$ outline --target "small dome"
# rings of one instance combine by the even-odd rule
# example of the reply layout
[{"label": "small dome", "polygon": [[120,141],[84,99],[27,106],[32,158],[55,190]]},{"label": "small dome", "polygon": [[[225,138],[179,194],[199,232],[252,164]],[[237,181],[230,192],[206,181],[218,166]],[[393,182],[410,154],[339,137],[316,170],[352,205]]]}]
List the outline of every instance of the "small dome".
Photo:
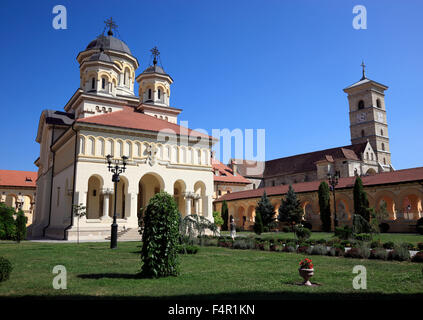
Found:
[{"label": "small dome", "polygon": [[157,65],[152,65],[154,66],[150,66],[143,71],[143,74],[148,73],[157,73],[167,75],[165,71],[164,72],[163,68]]},{"label": "small dome", "polygon": [[104,52],[100,51],[101,52],[95,53],[89,58],[89,61],[100,61],[112,63],[112,61],[110,57],[106,54]]},{"label": "small dome", "polygon": [[90,42],[86,48],[86,50],[103,48],[105,50],[111,50],[123,52],[131,55],[131,52],[128,46],[122,41],[110,35],[106,36],[102,35],[96,39]]}]

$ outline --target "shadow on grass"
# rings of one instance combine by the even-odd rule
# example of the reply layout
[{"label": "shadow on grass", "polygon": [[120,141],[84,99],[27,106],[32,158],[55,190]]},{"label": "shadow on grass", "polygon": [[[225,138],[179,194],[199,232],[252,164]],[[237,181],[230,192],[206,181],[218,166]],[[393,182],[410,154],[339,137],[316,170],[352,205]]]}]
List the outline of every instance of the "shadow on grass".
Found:
[{"label": "shadow on grass", "polygon": [[77,276],[78,278],[85,279],[101,279],[105,278],[118,279],[144,279],[147,277],[144,277],[140,274],[132,274],[114,273],[101,273],[97,274],[82,274]]}]

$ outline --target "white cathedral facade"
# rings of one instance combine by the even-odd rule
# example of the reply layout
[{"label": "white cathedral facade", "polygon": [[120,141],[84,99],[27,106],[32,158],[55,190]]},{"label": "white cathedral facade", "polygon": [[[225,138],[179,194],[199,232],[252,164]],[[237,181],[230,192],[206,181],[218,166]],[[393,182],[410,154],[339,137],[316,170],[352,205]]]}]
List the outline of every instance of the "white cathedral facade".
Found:
[{"label": "white cathedral facade", "polygon": [[[153,49],[154,63],[136,77],[136,73],[139,63],[125,43],[114,36],[110,29],[107,36],[103,35],[89,43],[85,50],[78,54],[77,59],[80,65],[80,86],[64,107],[64,111],[44,110],[40,118],[36,140],[40,145],[40,156],[35,162],[38,168],[36,199],[37,204],[30,232],[32,238],[43,237],[69,240],[76,239],[78,220],[74,213],[73,205],[86,206],[86,215],[79,220],[79,235],[81,239],[104,239],[109,236],[114,210],[115,192],[111,173],[107,168],[106,156],[110,154],[115,162],[127,156],[126,171],[121,174],[117,188],[116,204],[117,222],[120,230],[138,229],[138,213],[147,205],[150,198],[159,191],[165,191],[174,196],[182,216],[195,213],[204,216],[213,222],[212,209],[213,179],[211,156],[211,149],[216,140],[209,136],[178,125],[178,116],[182,110],[170,106],[170,88],[173,80],[156,62],[157,50]],[[134,92],[135,80],[139,86],[138,97]]]}]

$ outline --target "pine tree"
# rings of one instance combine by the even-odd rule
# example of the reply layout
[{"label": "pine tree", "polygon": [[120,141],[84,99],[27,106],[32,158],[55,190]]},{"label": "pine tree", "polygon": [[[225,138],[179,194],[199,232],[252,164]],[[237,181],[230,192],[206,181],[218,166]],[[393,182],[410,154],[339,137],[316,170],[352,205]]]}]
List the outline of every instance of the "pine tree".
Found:
[{"label": "pine tree", "polygon": [[366,192],[364,190],[361,178],[357,177],[355,182],[353,191],[354,203],[354,210],[355,214],[359,214],[360,215],[368,222],[370,221],[370,216],[369,201],[368,201]]},{"label": "pine tree", "polygon": [[261,198],[256,207],[256,216],[258,212],[260,214],[264,230],[267,230],[275,226],[275,211],[274,207],[267,196],[266,192],[264,192]]},{"label": "pine tree", "polygon": [[319,202],[320,214],[320,218],[322,223],[322,227],[323,231],[328,232],[330,232],[331,228],[331,217],[330,196],[330,192],[329,187],[327,183],[323,181],[319,186],[318,193]]},{"label": "pine tree", "polygon": [[281,201],[281,206],[279,207],[279,211],[278,220],[282,222],[286,222],[291,226],[295,223],[300,223],[302,219],[303,211],[300,205],[300,201],[298,200],[295,192],[291,185],[289,185],[288,192],[285,199]]},{"label": "pine tree", "polygon": [[223,223],[221,227],[221,230],[224,231],[228,231],[228,209],[227,202],[224,200],[222,204],[221,214],[222,220],[223,218]]},{"label": "pine tree", "polygon": [[255,221],[254,226],[253,228],[255,233],[259,235],[262,233],[263,233],[264,230],[262,218],[260,212],[256,211],[255,216]]}]

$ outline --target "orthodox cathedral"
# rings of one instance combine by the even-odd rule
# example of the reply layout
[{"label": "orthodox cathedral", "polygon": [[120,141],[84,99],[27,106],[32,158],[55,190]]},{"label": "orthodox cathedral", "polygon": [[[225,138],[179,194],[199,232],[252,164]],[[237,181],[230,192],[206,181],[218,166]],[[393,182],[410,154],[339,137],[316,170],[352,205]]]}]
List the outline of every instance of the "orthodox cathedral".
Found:
[{"label": "orthodox cathedral", "polygon": [[[131,229],[138,230],[138,214],[154,194],[163,190],[174,196],[182,216],[194,213],[205,216],[213,222],[212,211],[213,177],[212,172],[211,149],[216,140],[209,136],[178,125],[177,119],[182,110],[170,105],[172,78],[164,69],[157,64],[158,51],[156,47],[151,51],[154,57],[153,64],[136,76],[139,62],[125,43],[113,35],[114,24],[110,19],[108,35],[101,35],[92,41],[76,57],[80,67],[80,86],[65,105],[63,111],[45,110],[41,113],[36,140],[40,145],[40,156],[35,162],[38,172],[35,212],[31,229],[31,236],[61,239],[76,239],[78,225],[81,239],[103,239],[110,234],[110,226],[116,204],[117,220],[120,232]],[[121,175],[115,193],[110,170],[116,163],[125,168]],[[73,205],[86,206],[86,215],[78,219]],[[133,93],[135,80],[139,86],[138,94]],[[105,161],[109,154],[110,165]]]}]

